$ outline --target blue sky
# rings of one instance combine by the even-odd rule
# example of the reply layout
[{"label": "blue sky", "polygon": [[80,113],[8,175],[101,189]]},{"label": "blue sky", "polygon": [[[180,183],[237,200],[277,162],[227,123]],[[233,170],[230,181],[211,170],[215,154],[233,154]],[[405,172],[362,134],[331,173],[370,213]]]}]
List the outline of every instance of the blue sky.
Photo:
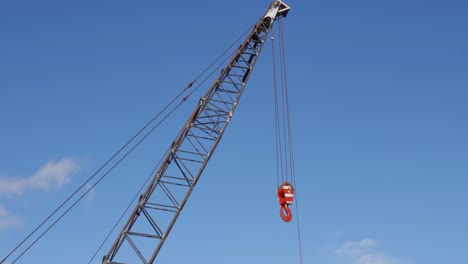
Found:
[{"label": "blue sky", "polygon": [[[468,121],[468,18],[466,1],[373,1],[367,0],[304,1],[290,0],[291,12],[284,22],[302,240],[304,263],[337,264],[460,264],[468,262]],[[77,187],[221,52],[264,13],[269,1],[124,1],[46,1],[1,1],[0,9],[0,258],[4,256]],[[273,92],[270,47],[266,44],[231,124],[158,257],[159,263],[299,263],[296,226],[282,222],[278,214],[274,149]],[[18,263],[86,263],[182,126],[196,102],[196,97],[105,180]],[[108,244],[93,263],[98,263]]]}]

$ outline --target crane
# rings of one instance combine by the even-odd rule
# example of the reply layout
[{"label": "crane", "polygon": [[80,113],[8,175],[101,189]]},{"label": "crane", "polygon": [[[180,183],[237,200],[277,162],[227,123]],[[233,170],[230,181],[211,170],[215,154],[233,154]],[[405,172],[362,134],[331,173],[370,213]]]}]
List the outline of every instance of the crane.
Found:
[{"label": "crane", "polygon": [[[209,160],[222,137],[224,132],[232,117],[274,21],[279,18],[287,16],[290,7],[281,1],[275,1],[269,7],[266,13],[256,24],[253,29],[216,80],[201,99],[176,138],[173,142],[163,161],[146,189],[139,199],[130,216],[108,252],[103,258],[102,263],[107,264],[127,263],[121,255],[130,254],[140,263],[153,263],[191,194]],[[140,244],[136,241],[145,241]]]},{"label": "crane", "polygon": [[[255,25],[218,77],[199,102],[165,155],[146,189],[140,196],[131,214],[109,250],[102,260],[102,264],[145,263],[153,264],[156,258],[224,133],[231,119],[275,20],[286,17],[291,7],[280,0],[274,0],[265,13]],[[282,102],[282,117],[284,126],[281,130],[279,119],[280,115],[276,81],[276,70],[274,65],[275,110],[277,145],[277,180],[282,179],[283,183],[278,188],[277,193],[280,206],[280,215],[285,222],[291,221],[292,215],[289,207],[294,199],[294,176],[291,133],[289,118],[289,107],[287,101],[287,83],[284,75],[282,81],[283,94],[286,99],[286,105]],[[11,263],[15,263],[81,200],[93,189],[88,188],[79,196],[79,192],[90,185],[90,181],[121,153],[158,117],[160,113],[126,143],[76,190],[0,261],[4,263],[16,252],[25,247]],[[160,123],[143,136],[130,148],[105,172],[92,184],[93,188],[142,142]],[[282,75],[286,73],[284,61],[284,50],[281,50],[283,64],[281,70]],[[91,262],[107,240],[106,238],[90,261]],[[282,42],[282,20],[279,20],[281,40]],[[300,248],[299,221],[297,221],[298,226],[299,250]],[[281,149],[284,142],[285,152]],[[186,89],[192,86],[193,80]],[[292,186],[287,180],[292,180]],[[131,255],[132,260],[126,259]]]}]

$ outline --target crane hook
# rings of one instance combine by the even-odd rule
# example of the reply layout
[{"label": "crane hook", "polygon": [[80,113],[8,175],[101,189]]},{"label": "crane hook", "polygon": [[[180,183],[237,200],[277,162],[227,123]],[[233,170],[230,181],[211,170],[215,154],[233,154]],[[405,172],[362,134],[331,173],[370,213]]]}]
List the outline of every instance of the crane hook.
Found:
[{"label": "crane hook", "polygon": [[294,189],[291,184],[285,181],[283,184],[278,187],[277,192],[279,202],[280,206],[280,215],[282,219],[286,222],[290,222],[292,219],[292,215],[291,211],[289,207],[293,202],[294,196]]},{"label": "crane hook", "polygon": [[288,205],[287,204],[283,204],[285,205],[280,206],[280,215],[283,221],[288,222],[290,222],[292,219],[292,215],[291,210],[290,210]]}]

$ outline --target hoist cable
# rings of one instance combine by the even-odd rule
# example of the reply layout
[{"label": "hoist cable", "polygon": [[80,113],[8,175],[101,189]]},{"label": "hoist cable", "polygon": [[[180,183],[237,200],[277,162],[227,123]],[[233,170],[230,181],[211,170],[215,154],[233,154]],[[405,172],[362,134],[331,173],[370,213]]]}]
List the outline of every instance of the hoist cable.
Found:
[{"label": "hoist cable", "polygon": [[[75,191],[62,203],[45,219],[11,251],[8,254],[0,263],[2,264],[27,241],[42,227],[81,190],[99,173],[111,162],[125,149],[145,130],[159,117],[199,79],[217,62],[233,48],[235,44],[239,42],[248,31],[246,31],[235,41],[220,55],[201,73],[191,82],[172,100],[141,129],[129,140],[113,155]],[[171,114],[209,78],[213,75],[213,73],[221,67],[221,64],[214,70],[199,84],[168,114],[141,140],[128,152],[102,177],[89,189],[73,204],[48,228],[29,246],[11,263],[14,263],[27,251],[46,233],[67,213],[98,183],[137,146],[165,120]],[[228,57],[220,63],[224,63],[229,57]]]},{"label": "hoist cable", "polygon": [[108,170],[85,192],[63,213],[44,231],[24,250],[22,252],[11,264],[13,264],[20,258],[34,245],[59,221],[79,202],[99,183],[118,165],[142,142],[164,121],[186,100],[182,100],[179,104],[174,107],[164,118],[160,121],[146,134],[128,151]]},{"label": "hoist cable", "polygon": [[285,65],[283,59],[283,44],[282,40],[283,36],[282,28],[280,22],[279,22],[279,57],[280,69],[281,91],[282,123],[283,137],[283,141],[285,151],[284,155],[285,169],[287,177],[287,181],[292,183],[293,185],[291,177],[290,166],[288,166],[289,160],[289,153],[290,155],[288,140],[289,130],[287,129],[288,123],[286,112],[286,93],[285,89],[286,85],[285,74]]},{"label": "hoist cable", "polygon": [[[99,247],[91,259],[88,263],[89,264],[90,264],[107,241],[118,225],[126,214],[129,209],[148,182],[154,174],[157,168],[158,168],[164,157],[164,155],[159,162],[154,168],[147,178],[144,183],[136,194],[123,213],[119,218],[117,222],[113,227]],[[225,60],[220,63],[220,65],[215,68],[192,92],[190,92],[188,96],[192,95],[201,85],[202,84],[216,72],[226,61],[226,60],[231,57],[229,55]],[[211,67],[215,64],[213,63],[209,65]],[[234,46],[232,45],[228,48],[230,49]],[[223,54],[223,56],[226,52],[226,50]],[[206,73],[206,70],[203,72]],[[232,55],[234,54],[229,54]]]},{"label": "hoist cable", "polygon": [[280,88],[281,94],[280,98],[281,100],[280,104],[281,110],[280,108],[281,114],[281,126],[280,128],[282,132],[281,135],[282,136],[281,141],[284,152],[283,150],[282,162],[284,163],[284,169],[285,181],[291,182],[290,178],[288,156],[289,151],[288,150],[287,139],[288,135],[287,124],[285,117],[285,96],[284,92],[283,75],[283,70],[281,65],[280,63],[280,68],[281,78],[280,76],[281,84],[281,90]]},{"label": "hoist cable", "polygon": [[272,35],[271,39],[272,47],[272,53],[273,61],[272,59],[273,71],[273,76],[274,94],[275,126],[275,140],[276,148],[275,146],[276,154],[276,165],[277,183],[277,187],[284,181],[284,177],[282,165],[282,161],[281,156],[282,158],[281,145],[279,123],[278,95],[277,80],[276,71],[277,73],[276,66],[276,61],[275,42],[274,29],[272,26]]},{"label": "hoist cable", "polygon": [[[32,244],[27,247],[12,263],[13,264],[20,258],[35,244],[59,221],[80,201],[100,182],[119,164],[141,143],[158,127],[184,102],[188,96],[193,94],[200,85],[198,85],[195,89],[191,91],[187,97],[184,97],[172,110],[145,135],[126,153],[102,176],[84,193],[80,197],[63,213],[44,231],[42,232],[40,236],[33,241]],[[211,76],[219,67],[216,68],[203,82]],[[90,178],[85,184],[89,182]]]},{"label": "hoist cable", "polygon": [[[92,257],[88,263],[89,264],[91,263],[102,248],[109,238],[121,221],[126,214],[129,209],[148,182],[154,174],[157,169],[164,158],[164,155],[147,178],[144,183],[134,197],[117,221],[97,250]],[[226,59],[221,62],[192,92],[190,92],[188,96],[192,95],[194,92],[196,90],[222,66],[235,52],[235,50],[233,53],[226,57]],[[240,38],[235,42],[227,49],[231,49],[235,44],[237,42],[241,39]],[[227,51],[225,51],[217,60],[221,57],[225,55]],[[206,70],[199,76],[202,76],[208,70]],[[216,63],[214,62],[209,66],[211,67]],[[242,34],[245,35],[246,33]]]},{"label": "hoist cable", "polygon": [[156,119],[172,104],[190,87],[193,82],[192,82],[181,92],[156,115],[141,129],[129,140],[113,155],[94,173],[77,189],[63,202],[45,219],[27,236],[3,259],[0,263],[3,263],[15,252],[33,235],[53,216],[67,203],[81,190],[99,173],[116,157],[132,142]]},{"label": "hoist cable", "polygon": [[[277,181],[279,186],[279,175],[281,174],[284,179],[296,188],[295,166],[292,133],[289,91],[288,85],[284,38],[284,33],[282,19],[279,19],[279,53],[279,60],[280,86],[278,89],[278,81],[276,65],[277,60],[276,56],[274,36],[274,31],[272,37],[274,89],[275,118],[276,142],[277,174]],[[294,195],[295,199],[297,233],[299,252],[299,259],[301,264],[303,263],[302,254],[302,246],[300,225],[298,200],[297,195],[297,188]]]},{"label": "hoist cable", "polygon": [[[279,22],[280,34],[280,42],[281,58],[281,62],[283,66],[284,72],[284,85],[285,83],[284,89],[286,98],[286,113],[287,119],[289,151],[290,155],[289,154],[290,164],[290,170],[292,182],[293,186],[296,186],[295,168],[294,153],[293,148],[291,119],[289,103],[289,94],[287,78],[286,63],[285,49],[284,38],[284,31],[283,26],[281,18]],[[299,205],[297,191],[296,187],[295,199],[296,217],[297,228],[298,242],[300,263],[303,264],[302,251],[301,232],[300,228]]]},{"label": "hoist cable", "polygon": [[301,234],[299,214],[299,208],[297,194],[297,190],[296,188],[295,198],[295,202],[296,216],[297,229],[298,241],[299,253],[300,263],[302,264],[303,263],[302,250]]},{"label": "hoist cable", "polygon": [[[157,169],[162,161],[164,157],[164,155],[154,168],[145,181],[132,200],[124,211],[108,234],[94,254],[88,263],[89,264],[91,263],[102,248],[121,221],[128,211],[129,209],[148,182],[154,174]],[[221,62],[200,84],[191,92],[190,92],[188,96],[192,95],[194,92],[196,90],[222,66],[230,56],[227,56],[226,59]],[[198,78],[202,76],[210,68],[236,44],[246,33],[244,33],[243,36],[239,37],[229,48],[212,63],[211,63],[207,69],[204,70],[202,74],[200,74]],[[234,54],[229,54],[232,55]]]},{"label": "hoist cable", "polygon": [[287,71],[285,55],[284,33],[283,28],[282,19],[279,23],[280,25],[280,39],[281,43],[280,47],[281,53],[281,59],[283,67],[282,66],[284,75],[283,77],[284,81],[285,104],[285,115],[287,122],[286,126],[288,131],[289,154],[290,174],[293,185],[295,185],[295,178],[294,165],[293,167],[294,160],[292,138],[291,117],[289,103],[289,93],[287,77]]},{"label": "hoist cable", "polygon": [[178,107],[186,101],[187,97],[191,96],[212,74],[220,68],[219,66],[211,72],[198,86],[190,92],[188,96],[185,97],[161,120],[147,133],[127,152],[102,176],[84,193],[80,197],[63,213],[37,238],[33,242],[33,243],[24,250],[11,264],[13,264],[20,258],[35,244],[59,221],[79,202],[98,184],[118,165],[137,147],[158,127],[172,114],[176,111]]},{"label": "hoist cable", "polygon": [[283,135],[282,142],[284,145],[284,161],[285,169],[286,181],[292,182],[290,171],[290,167],[289,160],[290,151],[288,147],[288,139],[289,131],[287,128],[288,125],[286,111],[286,104],[285,99],[286,101],[285,80],[285,66],[283,62],[283,49],[281,40],[283,36],[282,33],[281,23],[279,30],[280,38],[280,69],[281,91],[281,104],[282,132],[283,130],[282,137]]}]

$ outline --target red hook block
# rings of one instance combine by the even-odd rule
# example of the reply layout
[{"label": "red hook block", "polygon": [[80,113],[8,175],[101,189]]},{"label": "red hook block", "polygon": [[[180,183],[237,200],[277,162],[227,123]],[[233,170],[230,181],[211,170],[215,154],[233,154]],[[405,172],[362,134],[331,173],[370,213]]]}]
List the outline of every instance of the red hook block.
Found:
[{"label": "red hook block", "polygon": [[293,203],[294,197],[294,189],[291,184],[287,183],[289,182],[285,182],[281,185],[280,185],[277,191],[278,198],[280,205],[280,215],[282,219],[286,222],[290,222],[292,218],[292,214],[289,208],[289,204],[290,205]]}]

